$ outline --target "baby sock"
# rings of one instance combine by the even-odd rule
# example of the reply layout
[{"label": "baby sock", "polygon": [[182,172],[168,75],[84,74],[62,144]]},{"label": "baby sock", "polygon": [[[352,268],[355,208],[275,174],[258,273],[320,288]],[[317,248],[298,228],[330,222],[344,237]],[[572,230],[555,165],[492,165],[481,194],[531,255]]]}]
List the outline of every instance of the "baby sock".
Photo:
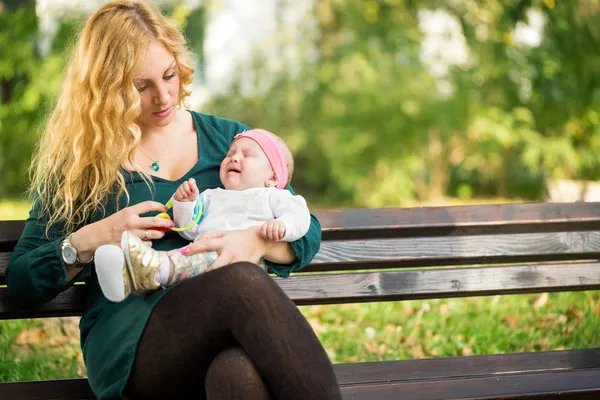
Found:
[{"label": "baby sock", "polygon": [[[163,286],[202,274],[209,268],[218,256],[217,252],[212,251],[195,254],[188,256],[182,254],[181,249],[178,249],[167,252],[168,257],[165,257],[156,272],[155,278],[158,283]],[[266,270],[267,266],[262,258],[259,263],[260,267]],[[173,271],[173,276],[170,282],[169,279],[171,272],[171,268]]]},{"label": "baby sock", "polygon": [[177,249],[168,252],[168,257],[171,261],[173,265],[173,277],[170,283],[178,282],[184,279],[199,275],[206,271],[218,256],[218,253],[212,251],[195,254],[188,256],[182,254],[181,249]]}]

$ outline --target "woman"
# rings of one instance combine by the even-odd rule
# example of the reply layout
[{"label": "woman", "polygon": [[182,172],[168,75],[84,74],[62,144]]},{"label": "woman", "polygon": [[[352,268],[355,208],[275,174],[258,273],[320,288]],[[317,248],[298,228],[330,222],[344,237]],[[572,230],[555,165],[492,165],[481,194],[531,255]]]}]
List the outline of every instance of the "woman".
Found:
[{"label": "woman", "polygon": [[263,256],[277,275],[287,277],[289,273],[307,264],[318,251],[321,227],[313,216],[308,235],[294,243],[267,243],[256,229],[249,229],[213,235],[190,245],[190,253],[212,250],[219,252],[213,271],[144,297],[131,296],[121,303],[110,303],[101,294],[93,265],[92,254],[101,244],[117,244],[126,229],[158,249],[172,249],[186,244],[178,234],[148,228],[169,227],[170,221],[146,215],[165,210],[163,205],[183,181],[193,177],[201,189],[220,187],[219,166],[235,134],[249,128],[239,123],[182,109],[184,99],[189,93],[185,88],[192,80],[193,70],[182,34],[167,23],[157,9],[145,3],[120,1],[104,5],[89,18],[73,51],[59,99],[49,119],[34,159],[32,190],[35,204],[8,266],[7,283],[11,297],[27,305],[48,302],[77,279],[87,282],[89,307],[80,322],[82,347],[90,384],[97,398],[341,399],[333,370],[324,350],[305,319],[274,281],[254,264]]}]

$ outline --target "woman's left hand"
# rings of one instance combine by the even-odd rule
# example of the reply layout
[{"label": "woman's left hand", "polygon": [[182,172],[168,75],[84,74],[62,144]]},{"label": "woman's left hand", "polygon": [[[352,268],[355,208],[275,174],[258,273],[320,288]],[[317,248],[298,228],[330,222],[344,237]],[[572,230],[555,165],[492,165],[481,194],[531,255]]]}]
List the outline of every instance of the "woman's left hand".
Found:
[{"label": "woman's left hand", "polygon": [[209,251],[216,251],[219,255],[208,270],[212,270],[237,262],[251,262],[257,264],[273,243],[263,238],[260,232],[260,227],[253,227],[241,230],[222,231],[200,235],[194,242],[182,249],[182,254],[189,256],[198,253]]}]

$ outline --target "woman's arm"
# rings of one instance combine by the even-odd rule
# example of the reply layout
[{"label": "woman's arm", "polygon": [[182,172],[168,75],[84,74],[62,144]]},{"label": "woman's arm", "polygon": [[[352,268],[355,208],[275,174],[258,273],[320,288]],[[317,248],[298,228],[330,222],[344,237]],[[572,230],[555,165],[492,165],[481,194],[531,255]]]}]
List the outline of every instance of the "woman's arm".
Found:
[{"label": "woman's arm", "polygon": [[[65,237],[60,226],[51,227],[47,236],[44,220],[39,217],[37,207],[34,206],[26,223],[25,228],[14,250],[7,267],[6,276],[9,296],[20,304],[36,305],[50,301],[69,286],[82,270],[89,271],[93,264],[86,264],[83,269],[67,265],[62,260],[61,245]],[[142,235],[145,229],[151,227],[167,227],[170,222],[164,219],[152,217],[142,218],[138,215],[152,211],[164,211],[164,204],[148,201],[124,209],[108,217],[80,228],[71,237],[71,244],[77,249],[80,260],[84,261],[89,260],[96,249],[103,244],[119,244],[121,235],[124,230],[131,230],[138,235]],[[163,232],[148,229],[149,239],[157,239],[165,236]]]},{"label": "woman's arm", "polygon": [[241,230],[223,231],[199,235],[197,239],[182,250],[182,254],[189,255],[207,251],[216,251],[219,255],[209,269],[216,269],[237,262],[249,262],[258,263],[261,257],[266,259],[268,265],[275,274],[281,277],[288,277],[290,273],[304,267],[314,258],[320,247],[321,227],[315,216],[311,215],[311,225],[307,234],[300,239],[290,243],[286,242],[271,242],[262,237],[259,226]]},{"label": "woman's arm", "polygon": [[296,255],[293,250],[292,246],[290,242],[285,242],[282,241],[278,242],[273,242],[269,244],[268,248],[263,257],[268,261],[279,264],[291,264],[297,259]]},{"label": "woman's arm", "polygon": [[67,283],[75,278],[83,270],[65,266],[61,254],[61,244],[65,237],[59,234],[60,226],[50,230],[48,238],[45,234],[45,225],[38,217],[38,209],[34,206],[26,223],[25,227],[9,261],[6,273],[7,285],[11,299],[20,304],[35,305],[52,300],[63,288],[67,287]]}]

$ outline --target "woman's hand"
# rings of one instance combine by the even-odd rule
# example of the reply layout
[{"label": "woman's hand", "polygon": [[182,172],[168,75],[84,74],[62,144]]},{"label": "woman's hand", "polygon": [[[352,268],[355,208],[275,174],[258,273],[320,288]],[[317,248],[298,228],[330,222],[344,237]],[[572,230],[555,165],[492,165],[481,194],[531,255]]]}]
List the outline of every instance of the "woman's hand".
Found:
[{"label": "woman's hand", "polygon": [[273,243],[263,238],[260,232],[260,226],[241,230],[222,231],[200,235],[196,241],[182,249],[182,254],[189,255],[209,251],[216,251],[220,256],[214,261],[209,270],[216,269],[237,262],[251,262],[257,264],[262,256],[264,256],[272,245]]},{"label": "woman's hand", "polygon": [[146,201],[135,205],[127,207],[112,215],[99,221],[85,226],[74,233],[71,238],[71,243],[77,250],[79,254],[79,258],[83,261],[90,260],[94,252],[99,246],[107,244],[115,244],[120,246],[121,236],[124,231],[130,231],[143,240],[146,244],[151,245],[151,241],[159,239],[163,237],[166,233],[150,228],[170,228],[175,225],[171,220],[155,217],[140,217],[140,214],[148,213],[153,211],[162,212],[166,211],[166,206],[160,203],[152,201]]}]

